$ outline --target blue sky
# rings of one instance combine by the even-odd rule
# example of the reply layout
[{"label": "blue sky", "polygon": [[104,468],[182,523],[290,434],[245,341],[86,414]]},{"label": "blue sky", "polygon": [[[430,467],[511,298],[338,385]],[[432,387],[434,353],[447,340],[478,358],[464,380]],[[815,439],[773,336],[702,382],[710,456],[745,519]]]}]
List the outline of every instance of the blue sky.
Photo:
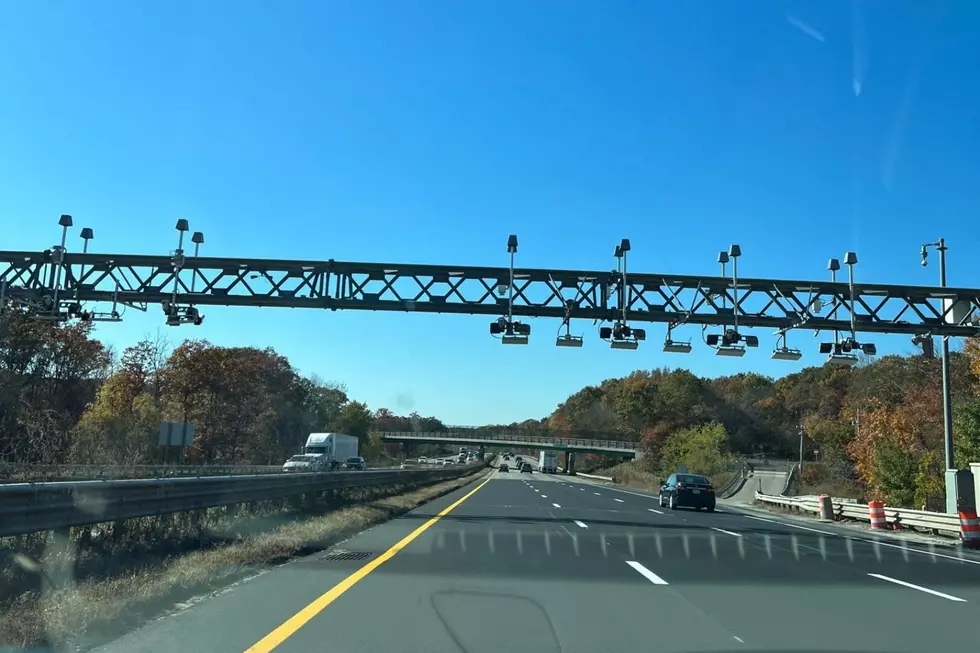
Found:
[{"label": "blue sky", "polygon": [[[201,1],[160,3],[111,1],[0,4],[0,224],[4,249],[40,249],[54,244],[61,212],[96,230],[93,251],[166,254],[175,247],[174,221],[183,216],[207,237],[202,254],[221,256],[506,265],[506,235],[520,235],[519,266],[610,270],[614,244],[630,237],[632,271],[714,275],[716,253],[736,241],[744,249],[739,270],[748,277],[823,278],[827,258],[858,251],[858,280],[932,285],[938,272],[918,266],[918,246],[941,236],[950,241],[950,284],[976,287],[980,205],[979,6],[972,2],[670,2],[662,1],[312,2]],[[758,351],[740,360],[720,359],[705,349],[684,358],[660,352],[661,327],[650,328],[651,345],[634,352],[610,351],[584,322],[573,326],[588,339],[580,351],[553,347],[554,322],[536,321],[530,347],[504,347],[488,336],[486,317],[211,308],[204,326],[169,331],[170,338],[204,337],[223,345],[274,346],[302,371],[345,383],[353,397],[399,411],[417,410],[459,425],[542,417],[581,386],[641,368],[684,365],[704,376],[751,370],[777,376],[820,361],[810,332],[790,342],[811,352],[799,365],[768,360],[769,333]],[[129,313],[124,324],[101,326],[98,337],[122,347],[163,326],[160,312]],[[911,352],[907,337],[879,338],[884,351]]]}]

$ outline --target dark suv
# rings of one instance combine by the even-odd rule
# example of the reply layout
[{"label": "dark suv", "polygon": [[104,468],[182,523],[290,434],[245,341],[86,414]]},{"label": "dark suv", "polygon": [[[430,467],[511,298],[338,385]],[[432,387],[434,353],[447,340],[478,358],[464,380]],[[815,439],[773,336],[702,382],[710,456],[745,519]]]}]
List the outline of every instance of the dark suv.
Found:
[{"label": "dark suv", "polygon": [[710,512],[714,512],[716,501],[714,490],[709,480],[704,476],[695,474],[677,473],[671,475],[660,488],[659,503],[661,507],[669,506],[672,510],[678,507],[692,507],[698,510],[703,508]]},{"label": "dark suv", "polygon": [[363,457],[358,456],[356,457],[349,457],[343,465],[343,468],[349,470],[365,470],[365,462]]}]

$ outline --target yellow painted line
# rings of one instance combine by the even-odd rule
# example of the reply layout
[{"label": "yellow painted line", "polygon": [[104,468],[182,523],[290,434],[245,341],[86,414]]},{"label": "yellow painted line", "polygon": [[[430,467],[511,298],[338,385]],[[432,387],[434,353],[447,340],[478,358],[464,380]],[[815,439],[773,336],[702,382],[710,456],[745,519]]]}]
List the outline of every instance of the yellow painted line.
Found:
[{"label": "yellow painted line", "polygon": [[472,490],[423,524],[375,559],[369,562],[299,611],[248,649],[245,653],[269,653],[348,590],[388,560],[478,491],[492,479],[493,474]]}]

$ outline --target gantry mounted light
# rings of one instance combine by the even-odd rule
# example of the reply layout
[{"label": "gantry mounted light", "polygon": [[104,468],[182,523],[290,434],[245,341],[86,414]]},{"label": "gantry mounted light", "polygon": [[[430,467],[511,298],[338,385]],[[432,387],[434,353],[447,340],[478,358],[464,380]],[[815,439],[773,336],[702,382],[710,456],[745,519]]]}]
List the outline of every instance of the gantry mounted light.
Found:
[{"label": "gantry mounted light", "polygon": [[[819,352],[828,356],[827,364],[842,367],[852,367],[860,361],[855,352],[860,351],[869,356],[877,355],[876,345],[872,343],[862,343],[857,340],[856,333],[856,324],[857,316],[855,312],[856,294],[854,279],[854,267],[858,262],[858,258],[855,252],[847,251],[844,257],[844,262],[848,267],[850,330],[850,336],[841,340],[839,332],[834,331],[834,342],[822,342],[819,346]],[[840,262],[835,258],[831,258],[828,263],[827,268],[831,273],[831,281],[836,284],[836,274],[840,269]],[[836,302],[831,313],[831,320],[835,317],[839,307]]]},{"label": "gantry mounted light", "polygon": [[[583,346],[583,336],[575,336],[570,333],[570,315],[572,311],[576,306],[576,302],[572,300],[565,300],[566,314],[559,329],[559,334],[556,339],[556,346],[563,347],[579,348]],[[564,328],[564,333],[561,333],[562,328]]]},{"label": "gantry mounted light", "polygon": [[779,337],[776,348],[773,351],[771,358],[775,360],[782,360],[797,361],[802,358],[802,353],[800,350],[788,347],[786,339],[787,335],[785,331],[778,333]]},{"label": "gantry mounted light", "polygon": [[672,330],[674,325],[669,325],[663,348],[663,351],[669,353],[679,353],[686,354],[692,352],[692,346],[690,342],[674,341],[672,338]]},{"label": "gantry mounted light", "polygon": [[614,323],[612,327],[601,326],[599,330],[600,339],[609,341],[611,349],[630,350],[637,350],[640,341],[646,340],[646,329],[630,327],[627,321],[630,302],[630,287],[627,282],[627,255],[631,248],[630,239],[623,238],[620,244],[615,247],[613,256],[617,259],[618,287],[618,299],[622,317]]},{"label": "gantry mounted light", "polygon": [[[178,301],[178,294],[181,286],[180,275],[186,264],[186,258],[183,248],[184,235],[189,229],[189,222],[182,218],[177,221],[175,228],[178,232],[178,246],[171,256],[171,264],[173,268],[173,288],[170,300],[163,300],[161,304],[168,326],[179,326],[183,324],[191,324],[198,326],[202,325],[205,316],[193,305],[181,305]],[[195,246],[194,258],[198,257],[200,245],[204,242],[203,232],[194,232],[191,239]],[[191,293],[194,292],[194,280],[197,274],[196,270],[192,269]]]},{"label": "gantry mounted light", "polygon": [[[492,336],[500,337],[502,344],[509,345],[528,345],[531,330],[530,325],[513,320],[514,286],[514,272],[515,256],[518,250],[518,237],[514,234],[510,234],[507,241],[507,251],[510,256],[509,275],[509,282],[506,288],[507,301],[507,313],[505,317],[501,317],[490,324],[490,332]],[[501,283],[497,288],[497,294],[502,297],[505,293]]]},{"label": "gantry mounted light", "polygon": [[635,350],[638,348],[638,344],[646,339],[646,333],[645,329],[637,328],[632,328],[621,322],[617,322],[611,327],[600,327],[599,334],[601,339],[609,341],[612,349]]},{"label": "gantry mounted light", "polygon": [[[732,244],[728,252],[719,252],[718,260],[724,272],[726,264],[730,261],[732,266],[733,308],[732,314],[733,322],[733,328],[726,329],[723,334],[715,334],[707,335],[705,339],[706,344],[716,349],[716,354],[721,356],[740,357],[745,355],[745,347],[758,347],[758,337],[750,335],[743,335],[738,332],[738,315],[739,311],[738,288],[738,259],[742,253],[739,244]],[[723,295],[723,306],[727,305],[726,295]]]}]

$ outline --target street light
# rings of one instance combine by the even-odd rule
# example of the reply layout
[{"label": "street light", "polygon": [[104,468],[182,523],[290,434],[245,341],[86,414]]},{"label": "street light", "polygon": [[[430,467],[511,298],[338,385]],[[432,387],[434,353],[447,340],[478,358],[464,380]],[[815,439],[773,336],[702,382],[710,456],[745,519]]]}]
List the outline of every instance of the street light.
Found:
[{"label": "street light", "polygon": [[[958,491],[953,446],[949,352],[948,336],[941,336],[941,362],[944,435],[946,507],[947,513],[957,513]],[[928,247],[936,248],[939,253],[939,260],[940,286],[945,288],[947,284],[946,273],[946,254],[947,248],[944,238],[940,238],[937,242],[923,244],[921,250],[921,266],[927,267]],[[947,320],[947,313],[952,313],[953,305],[947,307],[945,297],[943,303],[943,321]]]}]

